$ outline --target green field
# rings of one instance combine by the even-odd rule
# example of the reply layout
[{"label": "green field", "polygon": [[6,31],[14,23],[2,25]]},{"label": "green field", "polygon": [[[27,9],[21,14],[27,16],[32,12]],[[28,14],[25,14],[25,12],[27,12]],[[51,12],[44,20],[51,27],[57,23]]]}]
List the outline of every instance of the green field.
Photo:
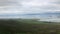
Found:
[{"label": "green field", "polygon": [[0,34],[60,34],[60,23],[52,22],[46,22],[38,21],[35,19],[4,19],[2,20],[1,18],[0,23]]}]

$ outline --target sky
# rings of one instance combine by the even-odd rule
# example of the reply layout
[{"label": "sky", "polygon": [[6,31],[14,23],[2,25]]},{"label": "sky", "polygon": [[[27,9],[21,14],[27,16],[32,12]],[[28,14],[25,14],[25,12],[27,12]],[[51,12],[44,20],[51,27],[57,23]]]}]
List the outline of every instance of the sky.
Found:
[{"label": "sky", "polygon": [[60,12],[60,0],[0,0],[0,14],[21,14],[34,13],[39,13],[52,12]]}]

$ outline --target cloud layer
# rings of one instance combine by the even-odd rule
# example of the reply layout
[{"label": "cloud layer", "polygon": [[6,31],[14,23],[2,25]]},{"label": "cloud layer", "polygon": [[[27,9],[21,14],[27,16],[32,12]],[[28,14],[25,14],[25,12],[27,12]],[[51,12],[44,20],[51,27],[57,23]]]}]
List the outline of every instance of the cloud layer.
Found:
[{"label": "cloud layer", "polygon": [[10,13],[19,14],[32,13],[40,13],[49,12],[53,12],[60,11],[60,0],[0,0],[0,14],[8,13],[12,14]]}]

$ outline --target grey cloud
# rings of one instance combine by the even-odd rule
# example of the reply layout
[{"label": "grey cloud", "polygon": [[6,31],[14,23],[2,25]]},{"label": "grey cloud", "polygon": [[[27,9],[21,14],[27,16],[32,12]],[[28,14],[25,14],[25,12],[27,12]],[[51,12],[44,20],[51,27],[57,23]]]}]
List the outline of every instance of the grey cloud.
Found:
[{"label": "grey cloud", "polygon": [[[60,10],[60,7],[59,6],[55,6],[54,4],[58,5],[59,2],[60,4],[60,0],[55,0],[57,1],[54,0],[54,2],[51,1],[50,4],[52,5],[40,6],[32,6],[34,7],[30,6],[29,7],[29,8],[26,7],[25,9],[23,8],[24,11],[38,11],[41,10],[39,11],[44,10]],[[32,7],[32,8],[31,9],[31,7]]]},{"label": "grey cloud", "polygon": [[19,3],[15,0],[0,0],[0,6],[4,6],[13,5],[17,5]]},{"label": "grey cloud", "polygon": [[[44,6],[46,5],[42,6],[31,6],[33,5],[29,6],[25,6],[25,8],[23,4],[22,6],[22,2],[31,2],[33,0],[11,0],[7,1],[7,0],[6,1],[0,0],[1,1],[3,2],[0,2],[0,6],[8,6],[12,5],[16,7],[11,7],[1,8],[0,11],[4,10],[11,11],[16,11],[14,10],[21,11],[25,11],[26,13],[26,11],[39,12],[44,12],[48,10],[57,10],[58,9],[59,11],[60,8],[60,7],[59,7],[52,5],[48,5]],[[56,1],[54,2],[50,2],[51,4],[55,4],[54,3],[58,5],[58,4],[60,1]],[[36,1],[37,1],[38,0],[36,0]]]},{"label": "grey cloud", "polygon": [[[38,12],[36,11],[40,12],[44,12],[47,11],[48,13],[48,10],[60,10],[60,7],[59,6],[55,6],[54,4],[58,5],[58,4],[60,1],[58,0],[57,1],[51,2],[49,3],[52,5],[48,5],[40,6],[24,6],[26,7],[21,6],[23,7],[19,9],[22,11],[30,11],[35,12],[33,11]],[[27,0],[23,1],[25,0],[22,1],[27,2],[29,2]],[[33,0],[31,0],[31,1],[32,1]]]},{"label": "grey cloud", "polygon": [[53,4],[60,4],[60,1],[56,2],[50,2]]},{"label": "grey cloud", "polygon": [[55,7],[57,6],[53,7],[55,6],[44,6],[39,8],[43,9],[50,10],[48,9],[53,10],[60,9],[60,7]]},{"label": "grey cloud", "polygon": [[60,4],[60,0],[53,0],[55,1],[49,3],[56,4]]}]

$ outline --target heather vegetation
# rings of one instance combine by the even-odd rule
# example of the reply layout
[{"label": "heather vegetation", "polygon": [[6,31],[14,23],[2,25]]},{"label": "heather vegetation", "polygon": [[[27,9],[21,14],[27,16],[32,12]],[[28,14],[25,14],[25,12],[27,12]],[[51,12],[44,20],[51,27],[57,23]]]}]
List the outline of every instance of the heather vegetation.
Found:
[{"label": "heather vegetation", "polygon": [[60,23],[51,22],[47,22],[37,21],[37,19],[0,19],[0,34],[60,34]]}]

